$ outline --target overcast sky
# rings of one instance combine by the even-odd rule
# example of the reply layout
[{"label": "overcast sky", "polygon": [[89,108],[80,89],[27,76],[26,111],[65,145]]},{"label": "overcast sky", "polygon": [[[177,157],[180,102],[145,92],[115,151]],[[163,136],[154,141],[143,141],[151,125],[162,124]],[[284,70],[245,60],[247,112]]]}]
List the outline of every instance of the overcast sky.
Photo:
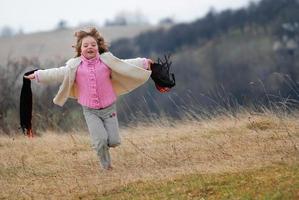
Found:
[{"label": "overcast sky", "polygon": [[59,20],[65,20],[69,26],[76,26],[81,23],[92,22],[102,26],[107,19],[113,19],[116,14],[122,11],[136,12],[137,11],[141,12],[146,16],[150,23],[155,24],[162,18],[168,17],[172,17],[178,22],[188,22],[203,16],[213,7],[217,12],[228,8],[235,9],[248,5],[250,1],[256,2],[260,0],[152,0],[148,1],[144,0],[61,0],[0,0],[0,27],[9,26],[16,30],[22,29],[25,33],[37,31],[46,31],[55,28]]}]

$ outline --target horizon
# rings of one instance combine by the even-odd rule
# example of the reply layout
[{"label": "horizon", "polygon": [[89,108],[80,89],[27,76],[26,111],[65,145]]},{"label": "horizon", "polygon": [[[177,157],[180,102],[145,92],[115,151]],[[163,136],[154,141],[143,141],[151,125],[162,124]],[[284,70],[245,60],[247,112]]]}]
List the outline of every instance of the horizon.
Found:
[{"label": "horizon", "polygon": [[[200,1],[194,0],[188,0],[188,2],[172,2],[168,0],[162,2],[158,0],[152,0],[150,3],[146,1],[141,1],[129,0],[125,2],[118,2],[114,0],[105,3],[105,9],[98,13],[98,7],[102,6],[100,2],[90,1],[86,8],[87,15],[84,11],[80,12],[81,6],[78,0],[74,0],[71,5],[64,1],[54,0],[50,2],[42,2],[35,0],[28,0],[25,2],[17,2],[17,0],[4,0],[0,9],[1,14],[0,23],[0,29],[10,28],[16,33],[20,32],[27,34],[43,31],[49,31],[57,28],[59,22],[64,21],[69,28],[80,26],[80,24],[93,24],[97,26],[104,26],[107,21],[115,19],[116,16],[123,13],[123,15],[134,14],[139,15],[145,19],[149,24],[154,25],[158,24],[161,19],[169,18],[173,19],[176,23],[187,23],[203,17],[212,9],[218,12],[229,9],[233,10],[248,6],[250,2],[258,2],[261,0],[235,0],[232,2],[229,0],[224,0],[220,2],[217,0],[204,0]],[[171,5],[171,9],[169,9],[169,5]]]}]

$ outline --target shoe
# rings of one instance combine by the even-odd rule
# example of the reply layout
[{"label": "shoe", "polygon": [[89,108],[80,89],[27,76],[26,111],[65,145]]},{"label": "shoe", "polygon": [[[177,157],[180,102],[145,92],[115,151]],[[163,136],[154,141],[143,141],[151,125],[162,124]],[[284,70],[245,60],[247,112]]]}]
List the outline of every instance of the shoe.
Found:
[{"label": "shoe", "polygon": [[102,167],[106,170],[110,170],[109,171],[113,170],[113,167],[110,165],[106,166],[108,167]]}]

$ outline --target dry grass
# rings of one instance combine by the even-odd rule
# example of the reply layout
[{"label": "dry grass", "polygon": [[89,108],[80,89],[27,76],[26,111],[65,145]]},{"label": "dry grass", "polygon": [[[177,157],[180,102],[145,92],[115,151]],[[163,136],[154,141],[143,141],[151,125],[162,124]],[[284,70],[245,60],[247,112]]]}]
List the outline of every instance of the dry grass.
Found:
[{"label": "dry grass", "polygon": [[277,117],[271,114],[257,115],[244,114],[236,118],[224,117],[218,117],[212,120],[194,121],[187,120],[173,124],[167,121],[150,125],[140,125],[121,130],[122,140],[122,146],[111,150],[115,170],[109,172],[101,170],[95,153],[91,148],[87,133],[74,133],[70,135],[59,135],[47,132],[41,137],[29,139],[20,136],[12,138],[0,137],[0,199],[93,199],[108,193],[117,187],[124,186],[137,181],[170,180],[178,176],[192,174],[207,174],[229,172],[240,172],[283,163],[297,165],[299,160],[299,128],[298,117]]}]

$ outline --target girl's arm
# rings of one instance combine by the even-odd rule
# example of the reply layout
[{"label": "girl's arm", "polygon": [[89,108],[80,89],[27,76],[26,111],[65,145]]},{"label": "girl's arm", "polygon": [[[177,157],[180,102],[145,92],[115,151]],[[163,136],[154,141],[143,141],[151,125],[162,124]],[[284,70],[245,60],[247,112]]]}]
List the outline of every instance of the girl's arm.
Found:
[{"label": "girl's arm", "polygon": [[144,58],[135,58],[133,59],[121,59],[125,62],[127,62],[134,65],[147,70],[150,70],[150,65],[154,62],[150,59]]},{"label": "girl's arm", "polygon": [[54,83],[59,83],[63,81],[65,73],[66,73],[67,68],[68,67],[64,66],[63,67],[47,69],[43,70],[38,70],[34,72],[34,73],[24,77],[28,79],[36,79],[38,82],[47,84]]}]

